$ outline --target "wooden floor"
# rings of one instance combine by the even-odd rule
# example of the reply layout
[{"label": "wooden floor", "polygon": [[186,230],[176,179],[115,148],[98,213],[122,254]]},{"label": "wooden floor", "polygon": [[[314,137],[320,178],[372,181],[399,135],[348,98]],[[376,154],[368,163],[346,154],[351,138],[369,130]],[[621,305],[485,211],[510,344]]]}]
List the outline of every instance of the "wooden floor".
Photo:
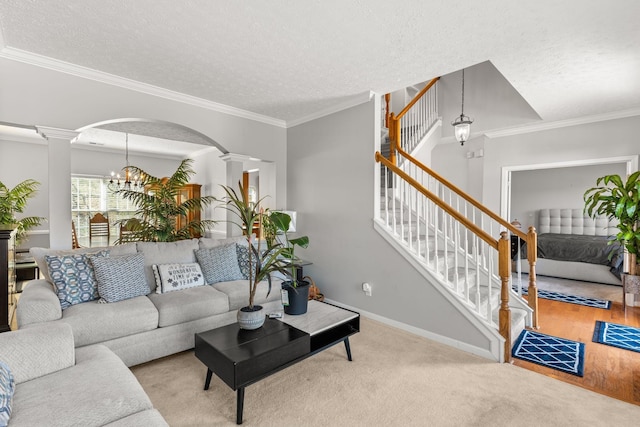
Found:
[{"label": "wooden floor", "polygon": [[628,307],[624,314],[621,303],[614,302],[610,310],[606,310],[542,299],[539,298],[539,332],[585,343],[584,377],[579,377],[514,358],[512,360],[515,365],[621,400],[640,405],[640,353],[591,342],[596,320],[640,327],[640,307]]}]

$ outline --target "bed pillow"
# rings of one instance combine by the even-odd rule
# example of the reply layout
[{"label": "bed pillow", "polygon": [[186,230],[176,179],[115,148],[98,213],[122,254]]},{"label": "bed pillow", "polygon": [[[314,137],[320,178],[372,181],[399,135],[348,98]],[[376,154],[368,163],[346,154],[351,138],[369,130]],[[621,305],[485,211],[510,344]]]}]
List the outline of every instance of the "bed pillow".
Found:
[{"label": "bed pillow", "polygon": [[166,264],[152,265],[156,282],[156,293],[165,293],[205,285],[204,278],[200,265],[197,263],[189,263],[185,264]]},{"label": "bed pillow", "polygon": [[196,258],[202,269],[206,283],[210,285],[220,282],[238,280],[244,279],[239,266],[235,243],[227,245],[204,249],[200,249],[195,251]]},{"label": "bed pillow", "polygon": [[12,408],[12,401],[15,390],[15,380],[8,365],[1,361],[0,362],[0,426],[4,426],[8,425]]},{"label": "bed pillow", "polygon": [[93,267],[89,261],[89,257],[108,257],[110,252],[104,250],[90,255],[81,253],[55,256],[45,255],[44,257],[50,277],[63,310],[73,305],[98,299],[99,295]]},{"label": "bed pillow", "polygon": [[98,287],[98,291],[101,303],[111,303],[136,297],[149,294],[150,290],[145,277],[144,262],[144,254],[140,253],[131,255],[127,255],[115,257],[89,257],[93,265]]}]

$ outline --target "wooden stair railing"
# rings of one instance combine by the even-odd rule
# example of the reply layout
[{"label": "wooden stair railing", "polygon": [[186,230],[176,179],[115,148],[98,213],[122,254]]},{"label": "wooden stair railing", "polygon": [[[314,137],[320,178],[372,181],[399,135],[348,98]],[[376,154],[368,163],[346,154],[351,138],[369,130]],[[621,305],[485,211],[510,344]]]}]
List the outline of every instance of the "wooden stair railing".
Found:
[{"label": "wooden stair railing", "polygon": [[[390,143],[391,147],[389,160],[396,166],[396,148],[403,148],[410,152],[414,147],[402,147],[403,137],[403,133],[402,129],[409,129],[417,125],[423,125],[426,127],[425,132],[437,117],[433,117],[437,112],[437,108],[428,108],[427,101],[425,96],[429,91],[436,84],[440,77],[436,77],[429,82],[404,108],[398,115],[389,112],[388,106],[390,97],[385,94],[385,99],[387,107],[386,114],[386,124],[389,130]],[[419,111],[412,113],[413,120],[407,117],[408,113],[414,111],[414,106]],[[435,94],[433,103],[438,102]],[[418,135],[417,139],[421,139],[422,135]],[[405,142],[410,141],[406,137]]]},{"label": "wooden stair railing", "polygon": [[529,227],[528,232],[525,233],[508,222],[487,208],[482,204],[439,174],[426,166],[414,158],[400,147],[397,147],[398,154],[445,186],[466,201],[483,213],[505,228],[513,235],[515,235],[527,243],[527,259],[529,263],[529,277],[527,301],[533,312],[532,326],[538,329],[538,291],[536,281],[535,267],[537,259],[537,234],[534,227]]},{"label": "wooden stair railing", "polygon": [[376,152],[375,157],[376,161],[381,163],[417,191],[426,197],[437,206],[485,242],[490,247],[498,251],[498,272],[501,282],[499,314],[499,333],[505,339],[504,352],[504,358],[505,362],[511,361],[511,312],[509,304],[509,281],[511,273],[510,243],[506,232],[501,232],[499,240],[494,238],[429,190],[399,167],[395,166],[378,152]]}]

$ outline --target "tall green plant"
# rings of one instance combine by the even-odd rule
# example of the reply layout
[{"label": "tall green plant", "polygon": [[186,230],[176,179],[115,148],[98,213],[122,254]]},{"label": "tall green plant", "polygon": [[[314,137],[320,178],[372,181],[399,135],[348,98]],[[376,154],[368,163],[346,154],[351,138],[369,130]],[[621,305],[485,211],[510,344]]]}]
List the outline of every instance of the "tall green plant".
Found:
[{"label": "tall green plant", "polygon": [[613,240],[621,243],[631,255],[630,274],[636,274],[637,257],[640,253],[640,170],[629,176],[625,182],[619,175],[608,175],[598,178],[596,182],[597,186],[589,189],[584,193],[585,211],[590,217],[602,216],[606,215],[610,219],[618,219],[618,232]]},{"label": "tall green plant", "polygon": [[206,196],[188,199],[178,204],[179,195],[183,187],[188,184],[191,177],[195,173],[192,167],[192,159],[185,159],[180,164],[175,172],[168,178],[161,178],[150,175],[142,169],[135,166],[130,167],[131,174],[141,177],[142,186],[145,191],[138,191],[126,188],[117,190],[115,193],[131,201],[136,205],[137,209],[135,214],[139,221],[131,226],[127,240],[134,240],[160,242],[168,242],[187,239],[191,238],[194,234],[203,234],[215,224],[215,220],[192,220],[177,228],[177,221],[179,217],[186,217],[189,212],[201,210],[216,200],[214,196]]},{"label": "tall green plant", "polygon": [[28,179],[18,184],[12,189],[8,188],[4,183],[0,182],[0,225],[17,229],[16,238],[19,241],[25,240],[28,230],[41,224],[41,222],[46,218],[34,216],[26,217],[18,219],[15,214],[23,213],[29,199],[36,195],[39,182],[32,179]]},{"label": "tall green plant", "polygon": [[297,259],[295,255],[295,247],[307,248],[309,244],[309,240],[308,236],[303,236],[291,239],[289,236],[288,231],[290,226],[291,216],[284,212],[275,211],[270,213],[269,220],[277,231],[278,234],[283,235],[285,240],[283,244],[282,257],[288,261],[289,267],[288,275],[292,285],[295,289],[298,285],[295,263]]},{"label": "tall green plant", "polygon": [[248,248],[249,292],[248,307],[253,310],[255,296],[258,284],[266,279],[268,283],[268,295],[270,294],[272,285],[271,274],[277,272],[287,275],[288,271],[282,257],[284,249],[281,244],[272,239],[252,241],[252,231],[256,225],[261,229],[267,213],[261,206],[264,197],[253,204],[249,201],[241,183],[239,181],[239,193],[229,186],[222,186],[227,196],[223,207],[234,215],[236,219],[230,221],[241,229],[246,239]]}]

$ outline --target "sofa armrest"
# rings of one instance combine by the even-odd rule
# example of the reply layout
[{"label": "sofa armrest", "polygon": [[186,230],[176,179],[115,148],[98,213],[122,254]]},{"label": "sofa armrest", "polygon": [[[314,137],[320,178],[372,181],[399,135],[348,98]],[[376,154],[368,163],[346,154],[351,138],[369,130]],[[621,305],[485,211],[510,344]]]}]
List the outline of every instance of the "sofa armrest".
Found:
[{"label": "sofa armrest", "polygon": [[22,328],[30,324],[54,321],[62,318],[62,311],[59,299],[54,291],[51,283],[45,280],[32,280],[26,284],[20,297],[17,303],[16,312],[18,328]]},{"label": "sofa armrest", "polygon": [[72,329],[68,324],[57,322],[37,325],[27,328],[0,334],[0,360],[4,361],[10,368],[17,384],[52,373],[75,365],[75,350]]}]

